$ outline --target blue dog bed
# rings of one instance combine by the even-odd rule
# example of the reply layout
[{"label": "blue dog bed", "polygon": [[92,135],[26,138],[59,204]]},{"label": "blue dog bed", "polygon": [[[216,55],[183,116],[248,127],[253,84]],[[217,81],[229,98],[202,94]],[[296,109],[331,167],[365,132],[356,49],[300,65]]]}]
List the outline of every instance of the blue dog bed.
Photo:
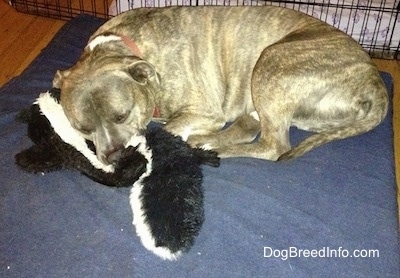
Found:
[{"label": "blue dog bed", "polygon": [[[28,107],[40,93],[49,89],[55,70],[70,67],[78,58],[90,35],[104,21],[88,16],[79,16],[65,25],[48,46],[20,77],[13,79],[0,90],[1,169],[0,174],[0,277],[379,277],[397,277],[400,273],[400,254],[398,230],[391,109],[383,124],[365,135],[331,143],[319,148],[294,161],[279,163],[243,158],[222,160],[220,168],[203,167],[205,198],[205,223],[192,249],[177,261],[163,261],[145,249],[136,235],[132,223],[132,215],[129,203],[129,189],[116,189],[97,184],[77,172],[63,171],[39,175],[28,174],[14,165],[14,155],[32,144],[26,135],[26,126],[15,121],[16,114],[22,109]],[[307,133],[292,129],[291,134],[293,143],[299,142]],[[394,89],[390,75],[381,73],[390,95]]]}]

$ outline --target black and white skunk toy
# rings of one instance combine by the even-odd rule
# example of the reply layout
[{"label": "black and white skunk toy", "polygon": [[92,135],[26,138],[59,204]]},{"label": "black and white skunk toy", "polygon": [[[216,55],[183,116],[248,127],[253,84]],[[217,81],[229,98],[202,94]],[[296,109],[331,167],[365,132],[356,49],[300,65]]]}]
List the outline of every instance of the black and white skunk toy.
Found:
[{"label": "black and white skunk toy", "polygon": [[204,220],[202,178],[201,164],[205,164],[215,167],[219,167],[219,159],[215,152],[192,148],[179,137],[174,136],[159,127],[149,129],[144,136],[133,136],[126,146],[121,158],[116,165],[105,165],[97,159],[92,143],[85,140],[74,130],[67,119],[59,102],[60,91],[56,89],[40,94],[37,100],[29,109],[22,111],[19,115],[19,119],[28,124],[28,136],[34,142],[33,146],[19,153],[15,157],[17,165],[28,172],[37,173],[54,171],[62,169],[75,169],[97,182],[110,186],[123,187],[132,186],[130,197],[130,203],[133,213],[133,223],[143,245],[149,250],[164,259],[175,260],[192,247]]}]

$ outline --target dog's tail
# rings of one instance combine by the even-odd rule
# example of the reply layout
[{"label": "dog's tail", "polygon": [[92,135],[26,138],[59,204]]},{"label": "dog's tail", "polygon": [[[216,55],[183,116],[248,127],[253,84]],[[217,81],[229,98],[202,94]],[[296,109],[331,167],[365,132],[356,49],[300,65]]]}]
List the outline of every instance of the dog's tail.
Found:
[{"label": "dog's tail", "polygon": [[[388,99],[385,89],[383,96],[373,100],[371,99],[364,101],[360,103],[360,109],[364,111],[361,115],[361,117],[356,118],[338,126],[329,127],[318,133],[312,135],[301,142],[290,150],[283,154],[278,159],[278,161],[286,161],[300,156],[313,149],[331,141],[343,139],[365,133],[371,130],[381,123],[387,114],[388,104]],[[370,95],[377,95],[373,93]]]}]

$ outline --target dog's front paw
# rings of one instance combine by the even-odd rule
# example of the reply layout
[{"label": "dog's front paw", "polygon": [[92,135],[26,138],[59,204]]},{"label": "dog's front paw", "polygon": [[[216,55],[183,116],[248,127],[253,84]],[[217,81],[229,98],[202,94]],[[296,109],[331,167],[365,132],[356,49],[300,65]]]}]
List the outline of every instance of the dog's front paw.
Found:
[{"label": "dog's front paw", "polygon": [[138,152],[136,147],[130,146],[122,151],[121,157],[118,161],[115,167],[114,175],[116,176],[117,180],[117,186],[125,186],[132,185],[135,181],[139,179],[140,177],[146,170],[147,161],[143,155]]},{"label": "dog's front paw", "polygon": [[19,153],[15,155],[16,164],[26,171],[32,173],[49,172],[59,170],[63,167],[63,162],[60,158],[53,150],[49,149],[44,149],[39,147],[35,145],[30,148]]},{"label": "dog's front paw", "polygon": [[187,143],[193,148],[197,148],[207,150],[211,150],[217,148],[218,144],[211,136],[207,135],[192,135],[194,136],[190,136],[187,140]]}]

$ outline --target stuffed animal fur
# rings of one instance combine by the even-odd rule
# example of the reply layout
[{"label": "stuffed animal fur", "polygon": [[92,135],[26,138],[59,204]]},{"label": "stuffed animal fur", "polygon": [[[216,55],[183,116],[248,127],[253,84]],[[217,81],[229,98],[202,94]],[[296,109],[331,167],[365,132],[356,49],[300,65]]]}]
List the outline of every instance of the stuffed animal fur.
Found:
[{"label": "stuffed animal fur", "polygon": [[172,135],[160,128],[150,128],[144,136],[133,136],[122,154],[121,158],[116,165],[104,165],[96,157],[92,143],[85,140],[71,127],[59,103],[60,90],[53,89],[48,92],[41,94],[35,103],[28,109],[21,112],[19,116],[20,120],[28,124],[28,135],[35,145],[15,155],[16,163],[23,169],[32,173],[48,172],[64,169],[75,169],[97,182],[110,186],[132,186],[130,197],[130,203],[133,213],[133,223],[143,245],[152,252],[164,259],[174,260],[190,249],[201,228],[204,219],[202,177],[201,164],[207,164],[215,167],[219,166],[219,160],[216,153],[199,149],[192,149],[178,137]]}]

